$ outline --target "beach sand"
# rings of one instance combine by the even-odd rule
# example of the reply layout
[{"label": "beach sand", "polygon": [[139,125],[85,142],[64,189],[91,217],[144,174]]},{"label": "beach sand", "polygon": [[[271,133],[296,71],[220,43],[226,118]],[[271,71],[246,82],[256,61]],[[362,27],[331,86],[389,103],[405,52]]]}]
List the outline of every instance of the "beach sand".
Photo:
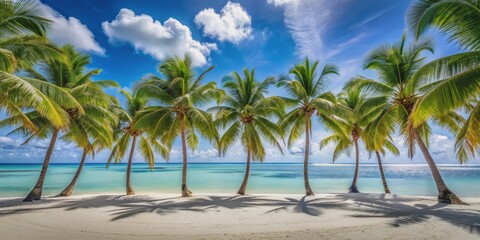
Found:
[{"label": "beach sand", "polygon": [[304,197],[300,195],[252,195],[240,196],[221,194],[198,194],[191,198],[181,198],[177,195],[167,194],[152,194],[131,196],[111,195],[86,195],[63,198],[47,197],[38,202],[22,203],[21,198],[10,198],[0,199],[0,239],[4,240],[17,239],[173,239],[464,239],[480,239],[480,199],[465,199],[471,206],[460,206],[440,204],[430,197],[413,197],[378,194],[333,194]]}]

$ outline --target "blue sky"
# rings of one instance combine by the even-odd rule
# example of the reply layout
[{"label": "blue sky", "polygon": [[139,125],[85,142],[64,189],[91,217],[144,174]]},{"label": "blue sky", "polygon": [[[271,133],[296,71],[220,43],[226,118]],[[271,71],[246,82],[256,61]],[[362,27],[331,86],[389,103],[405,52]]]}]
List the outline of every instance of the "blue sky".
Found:
[{"label": "blue sky", "polygon": [[[205,80],[221,82],[222,77],[234,71],[255,67],[258,79],[286,73],[290,67],[308,56],[321,62],[338,64],[341,76],[330,79],[329,89],[337,93],[346,81],[357,74],[375,78],[374,73],[362,69],[363,58],[371,49],[381,44],[399,41],[405,29],[405,13],[411,1],[357,0],[240,0],[231,2],[222,0],[209,1],[203,0],[135,0],[76,0],[67,1],[43,0],[41,10],[43,15],[53,20],[50,38],[58,44],[72,44],[80,51],[91,53],[93,60],[91,67],[104,69],[98,79],[112,79],[118,81],[123,87],[130,88],[132,83],[148,73],[155,73],[159,63],[168,56],[188,53],[193,56],[195,65],[200,69],[214,64],[215,68]],[[41,162],[48,140],[39,140],[25,146],[20,146],[21,140],[20,136],[6,136],[7,130],[0,130],[0,147],[3,153],[0,157],[0,162]],[[452,135],[435,126],[431,149],[438,162],[454,164]],[[198,151],[188,153],[192,161],[243,161],[244,155],[241,147],[238,143],[225,158],[215,158],[216,152],[208,142],[202,141]],[[331,162],[332,147],[318,151],[318,141],[329,134],[316,123],[313,138],[312,162]],[[303,141],[299,140],[285,156],[281,156],[272,148],[268,150],[267,161],[297,162],[302,160]],[[59,143],[52,162],[76,162],[81,154],[72,144]],[[444,39],[437,32],[430,32],[437,44],[435,55],[428,55],[430,59],[457,52],[458,48]],[[402,150],[402,156],[395,157],[387,155],[385,161],[391,163],[411,163]],[[108,153],[104,152],[97,155],[95,162],[104,162]],[[269,94],[284,94],[281,89],[271,88]],[[179,161],[177,144],[171,161]],[[414,158],[413,163],[424,163],[423,158],[419,155]],[[338,162],[352,162],[351,158],[345,155]],[[373,162],[367,155],[363,154],[364,162]],[[402,146],[402,138],[396,138],[397,145]],[[136,156],[135,161],[142,162],[140,156]],[[113,89],[108,92],[117,95]]]}]

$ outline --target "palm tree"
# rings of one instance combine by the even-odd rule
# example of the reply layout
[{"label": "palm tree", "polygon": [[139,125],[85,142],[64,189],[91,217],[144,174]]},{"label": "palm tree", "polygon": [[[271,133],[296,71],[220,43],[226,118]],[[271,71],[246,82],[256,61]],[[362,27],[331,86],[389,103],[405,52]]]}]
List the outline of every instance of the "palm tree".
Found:
[{"label": "palm tree", "polygon": [[18,1],[8,0],[2,0],[0,3],[0,71],[11,73],[20,68],[34,64],[40,60],[51,59],[53,53],[58,55],[58,50],[50,43],[46,37],[46,31],[51,21],[40,16],[38,1],[30,0],[22,0]]},{"label": "palm tree", "polygon": [[[117,99],[107,94],[103,94],[105,99],[102,101],[96,101],[97,105],[85,105],[83,106],[85,113],[84,115],[72,120],[71,121],[68,129],[62,137],[63,140],[67,142],[73,142],[83,150],[82,157],[77,170],[71,181],[58,196],[70,196],[73,192],[76,183],[81,173],[88,154],[91,154],[93,158],[96,151],[100,151],[106,148],[110,148],[113,143],[113,126],[118,124],[118,116],[110,109],[113,108],[118,107]],[[102,87],[100,86],[95,86],[96,82],[91,82],[92,86],[90,87]],[[114,87],[116,84],[112,84]]]},{"label": "palm tree", "polygon": [[192,67],[192,61],[190,56],[186,55],[183,59],[178,57],[169,58],[159,66],[159,71],[166,78],[164,79],[154,76],[150,76],[141,86],[138,91],[150,99],[158,104],[153,106],[147,107],[140,111],[135,120],[134,128],[148,129],[154,139],[160,138],[162,143],[170,150],[174,142],[180,134],[183,161],[182,178],[182,184],[181,188],[183,197],[188,197],[193,195],[187,186],[187,147],[193,150],[196,149],[199,141],[198,132],[206,139],[210,141],[218,142],[218,134],[213,122],[211,114],[197,107],[207,105],[216,99],[219,100],[224,93],[217,89],[215,82],[210,82],[206,84],[200,84],[203,78],[213,67],[208,68],[197,77]]},{"label": "palm tree", "polygon": [[216,112],[216,118],[215,123],[224,129],[226,129],[219,142],[218,147],[220,155],[225,155],[227,151],[238,138],[240,140],[247,154],[246,169],[244,179],[237,193],[244,196],[249,176],[251,159],[263,162],[265,155],[265,150],[261,139],[265,139],[279,150],[283,154],[282,146],[277,139],[282,136],[282,132],[277,124],[271,121],[272,117],[280,118],[283,114],[283,108],[280,97],[265,97],[268,87],[275,82],[273,78],[267,78],[261,82],[256,82],[254,71],[244,68],[244,78],[234,71],[231,76],[227,77],[223,80],[223,84],[229,95],[224,98],[225,105],[212,107],[208,110]]},{"label": "palm tree", "polygon": [[365,128],[364,134],[363,132],[362,138],[365,143],[366,149],[370,155],[373,151],[375,153],[377,160],[380,174],[385,193],[390,194],[391,192],[387,183],[383,167],[381,155],[385,155],[387,150],[393,154],[397,156],[399,155],[399,151],[393,142],[393,141],[389,135],[388,138],[383,140],[383,144],[379,146],[375,146],[372,134],[368,134],[376,127],[370,124]]},{"label": "palm tree", "polygon": [[464,47],[473,50],[480,50],[480,30],[478,27],[480,24],[480,2],[473,0],[450,1],[448,0],[417,0],[412,3],[407,13],[407,24],[411,31],[417,38],[424,34],[430,27],[434,27],[447,34],[447,35],[451,41],[456,41]]},{"label": "palm tree", "polygon": [[[366,59],[365,68],[375,70],[379,76],[378,80],[359,77],[348,83],[349,87],[357,87],[369,92],[376,97],[382,111],[371,124],[375,126],[373,142],[374,146],[380,146],[395,130],[395,126],[400,125],[400,134],[404,136],[408,147],[409,157],[413,157],[416,143],[422,152],[428,164],[437,187],[438,193],[438,201],[444,203],[449,203],[462,204],[463,202],[448,188],[441,175],[426,145],[430,131],[430,127],[426,121],[416,125],[412,123],[417,116],[412,115],[416,104],[422,99],[424,90],[432,86],[428,84],[423,85],[418,79],[422,78],[428,64],[424,66],[424,58],[420,55],[425,51],[433,52],[433,45],[432,40],[428,39],[417,41],[406,48],[406,36],[404,35],[400,43],[393,45],[386,45],[378,47],[371,52]],[[457,114],[453,112],[449,112],[441,115],[432,115],[430,119],[437,123],[454,130],[458,130],[458,125],[462,118]]]},{"label": "palm tree", "polygon": [[107,162],[107,168],[113,160],[116,164],[125,156],[128,146],[131,145],[128,161],[126,175],[126,194],[131,196],[135,194],[131,184],[131,170],[135,149],[137,146],[137,139],[140,138],[138,145],[142,155],[149,165],[152,170],[155,162],[154,150],[161,153],[164,159],[168,159],[167,151],[164,146],[157,141],[149,138],[143,130],[142,128],[135,128],[135,118],[140,112],[140,111],[146,107],[148,100],[147,98],[143,97],[136,91],[132,93],[125,90],[120,90],[120,92],[126,99],[127,110],[120,109],[116,109],[117,114],[119,115],[120,121],[119,125],[116,127],[115,134],[116,143],[112,150]]},{"label": "palm tree", "polygon": [[22,108],[34,108],[40,114],[58,127],[64,125],[68,120],[55,102],[50,96],[55,96],[55,98],[71,98],[67,92],[53,84],[36,79],[17,75],[15,73],[38,62],[40,60],[46,60],[55,58],[60,56],[60,52],[55,46],[50,43],[46,37],[46,30],[49,26],[50,20],[40,17],[38,1],[30,0],[13,1],[11,0],[2,0],[0,3],[0,110],[5,110],[10,115],[16,115],[25,127],[29,128],[33,131],[37,130],[31,121],[22,112]]},{"label": "palm tree", "polygon": [[[29,136],[26,142],[36,137],[41,138],[51,136],[50,144],[47,150],[40,175],[33,189],[23,201],[27,201],[40,200],[49,163],[57,138],[62,130],[66,133],[64,137],[65,141],[74,139],[80,146],[84,147],[87,140],[79,131],[86,130],[91,131],[100,124],[95,125],[90,121],[83,119],[86,113],[100,117],[106,116],[100,109],[105,108],[111,104],[112,99],[103,91],[102,87],[119,87],[115,82],[107,80],[91,82],[91,77],[99,73],[98,69],[86,72],[87,65],[90,64],[90,56],[78,53],[70,46],[66,46],[62,48],[63,55],[59,58],[41,63],[38,68],[27,68],[28,74],[39,81],[47,82],[68,93],[69,98],[58,97],[56,94],[49,93],[50,89],[42,89],[57,105],[56,109],[68,121],[59,127],[36,110],[24,114],[37,127],[37,131],[33,131],[21,124],[22,115],[14,115],[2,121],[1,125],[20,125],[17,130]],[[99,134],[102,130],[94,130]],[[83,125],[81,128],[79,124]]]},{"label": "palm tree", "polygon": [[320,142],[320,150],[322,148],[331,142],[335,143],[336,145],[333,155],[333,162],[343,153],[350,154],[351,148],[353,145],[355,152],[355,168],[354,175],[351,186],[349,188],[349,193],[359,193],[357,185],[359,170],[359,142],[363,137],[364,130],[368,123],[379,113],[379,109],[371,106],[368,101],[358,88],[349,88],[339,95],[337,101],[337,108],[342,111],[336,111],[336,114],[320,114],[320,116],[327,127],[334,131],[332,135],[327,137]]},{"label": "palm tree", "polygon": [[463,110],[468,117],[466,122],[457,133],[455,149],[458,160],[462,163],[467,161],[469,157],[475,158],[480,152],[480,117],[480,107],[479,103],[480,95],[480,27],[480,2],[472,0],[457,1],[437,0],[422,0],[413,2],[407,14],[407,22],[411,31],[418,38],[424,34],[428,28],[434,27],[445,33],[451,41],[455,41],[470,52],[457,54],[433,61],[425,71],[431,77],[421,79],[425,82],[431,82],[431,87],[418,103],[412,115],[416,116],[414,125],[424,122],[431,114],[441,114],[456,109]]},{"label": "palm tree", "polygon": [[310,137],[312,129],[311,116],[316,112],[319,114],[327,112],[332,108],[335,97],[331,92],[323,92],[325,85],[328,76],[334,74],[338,75],[337,67],[333,65],[326,65],[318,76],[317,73],[318,61],[311,64],[307,57],[304,62],[293,67],[289,73],[294,77],[290,80],[289,76],[282,76],[279,81],[277,86],[283,86],[292,98],[283,98],[285,103],[294,107],[291,111],[284,116],[280,123],[282,129],[289,132],[287,144],[290,149],[292,143],[305,133],[304,166],[304,182],[306,195],[314,195],[309,183],[308,172],[308,162],[310,150]]}]

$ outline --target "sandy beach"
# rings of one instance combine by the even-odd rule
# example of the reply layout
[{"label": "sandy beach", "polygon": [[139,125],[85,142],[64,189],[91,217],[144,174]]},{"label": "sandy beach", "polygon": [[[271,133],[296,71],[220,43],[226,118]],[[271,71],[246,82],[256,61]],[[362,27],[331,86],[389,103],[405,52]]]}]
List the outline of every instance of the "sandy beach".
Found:
[{"label": "sandy beach", "polygon": [[2,240],[19,239],[187,239],[372,239],[478,239],[480,235],[480,199],[465,199],[472,205],[461,206],[438,204],[434,198],[376,194],[333,194],[304,197],[300,195],[254,195],[240,196],[220,194],[198,194],[192,198],[181,198],[177,195],[159,194],[131,196],[113,195],[87,195],[64,198],[45,198],[41,201],[32,203],[22,203],[21,198],[6,198],[0,200],[0,231]]}]

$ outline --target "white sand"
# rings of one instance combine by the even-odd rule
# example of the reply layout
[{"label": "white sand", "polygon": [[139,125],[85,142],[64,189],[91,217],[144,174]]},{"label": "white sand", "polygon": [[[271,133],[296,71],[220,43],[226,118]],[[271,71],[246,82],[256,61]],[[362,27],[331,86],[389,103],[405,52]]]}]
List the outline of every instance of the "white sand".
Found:
[{"label": "white sand", "polygon": [[157,195],[122,196],[118,195],[87,195],[64,198],[45,198],[38,202],[30,203],[22,203],[20,198],[0,199],[0,240],[41,239],[226,239],[463,239],[480,239],[480,199],[465,199],[471,206],[459,206],[439,204],[432,198],[417,198],[393,195],[373,194],[331,194],[305,198],[299,195],[253,195],[241,196],[204,194],[189,198],[181,198],[176,195],[163,194]]}]

